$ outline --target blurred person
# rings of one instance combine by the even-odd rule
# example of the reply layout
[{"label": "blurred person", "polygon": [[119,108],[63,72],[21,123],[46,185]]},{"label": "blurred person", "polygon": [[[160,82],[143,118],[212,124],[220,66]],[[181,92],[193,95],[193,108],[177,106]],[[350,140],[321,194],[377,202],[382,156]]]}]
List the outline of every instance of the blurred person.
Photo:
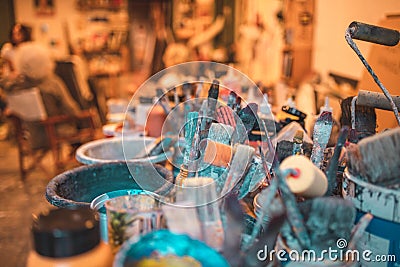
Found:
[{"label": "blurred person", "polygon": [[5,43],[2,48],[0,54],[2,58],[6,61],[6,71],[5,75],[12,75],[16,76],[16,61],[15,63],[17,51],[21,44],[32,41],[32,37],[31,34],[32,30],[29,26],[22,24],[18,23],[13,26],[9,33],[9,42]]},{"label": "blurred person", "polygon": [[[6,93],[11,93],[20,90],[29,89],[35,87],[39,89],[48,118],[49,117],[60,115],[78,115],[81,111],[78,105],[70,94],[66,86],[59,76],[54,73],[55,62],[50,58],[50,52],[40,45],[33,43],[28,43],[19,48],[16,59],[16,66],[19,72],[17,78],[5,78],[0,81],[0,86],[4,89]],[[49,146],[44,127],[37,122],[27,126],[30,134],[35,144],[35,148]],[[77,126],[73,123],[69,123],[58,127],[57,132],[69,132],[77,130]]]}]

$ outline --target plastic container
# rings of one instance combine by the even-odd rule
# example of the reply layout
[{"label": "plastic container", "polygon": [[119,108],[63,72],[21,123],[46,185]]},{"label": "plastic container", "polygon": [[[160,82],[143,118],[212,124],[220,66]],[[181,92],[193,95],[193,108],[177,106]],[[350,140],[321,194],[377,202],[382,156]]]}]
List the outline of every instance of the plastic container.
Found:
[{"label": "plastic container", "polygon": [[28,254],[27,267],[34,267],[38,266],[45,267],[78,267],[82,266],[89,267],[111,267],[113,260],[110,248],[100,239],[99,223],[96,219],[93,211],[87,208],[82,207],[75,209],[55,209],[45,213],[40,214],[39,216],[34,218],[32,229],[34,249]]},{"label": "plastic container", "polygon": [[140,237],[137,236],[132,238],[125,242],[115,257],[114,263],[114,267],[136,266],[132,265],[145,258],[151,258],[156,253],[161,256],[174,255],[179,258],[186,256],[192,258],[204,267],[215,267],[213,266],[223,267],[230,266],[224,257],[215,250],[198,240],[193,239],[186,235],[180,234],[175,234],[167,230],[158,230]]},{"label": "plastic container", "polygon": [[115,161],[122,161],[126,159],[130,162],[142,162],[161,163],[163,162],[173,155],[173,149],[167,151],[158,155],[141,158],[135,158],[140,152],[157,139],[149,137],[115,137],[113,138],[108,138],[91,141],[79,147],[76,152],[76,159],[81,163],[86,164],[105,163]]},{"label": "plastic container", "polygon": [[103,194],[97,197],[91,202],[90,207],[94,210],[98,212],[100,223],[100,227],[101,237],[103,241],[108,242],[107,216],[105,206],[104,206],[106,201],[120,196],[131,195],[146,194],[150,194],[150,192],[147,192],[141,189],[127,189],[125,190],[119,190],[106,193]]}]

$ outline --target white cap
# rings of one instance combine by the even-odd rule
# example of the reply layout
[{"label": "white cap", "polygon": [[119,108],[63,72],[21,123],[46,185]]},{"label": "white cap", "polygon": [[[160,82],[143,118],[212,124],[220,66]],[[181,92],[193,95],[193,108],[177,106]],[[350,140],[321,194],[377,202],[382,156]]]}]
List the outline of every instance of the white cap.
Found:
[{"label": "white cap", "polygon": [[292,108],[295,108],[296,106],[296,105],[292,97],[289,97],[286,102],[286,106],[287,105]]},{"label": "white cap", "polygon": [[329,97],[327,97],[329,96],[325,97],[325,102],[324,107],[323,105],[320,109],[320,113],[325,112],[323,111],[331,112],[332,114],[333,110],[331,106],[330,108],[329,101]]}]

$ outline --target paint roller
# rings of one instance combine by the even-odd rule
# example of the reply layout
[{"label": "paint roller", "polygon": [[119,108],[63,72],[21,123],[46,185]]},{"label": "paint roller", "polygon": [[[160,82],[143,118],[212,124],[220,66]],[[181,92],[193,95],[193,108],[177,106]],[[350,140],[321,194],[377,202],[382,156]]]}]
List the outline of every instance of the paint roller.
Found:
[{"label": "paint roller", "polygon": [[353,40],[356,39],[375,43],[389,46],[393,46],[398,44],[399,40],[399,33],[398,31],[376,26],[362,23],[358,22],[352,22],[348,27],[345,33],[345,37],[346,41],[356,54],[359,58],[371,76],[382,91],[385,96],[389,102],[398,123],[400,126],[400,115],[397,107],[394,101],[392,96],[379,79],[367,61],[361,53],[357,46]]},{"label": "paint roller", "polygon": [[400,39],[400,33],[396,30],[386,28],[359,22],[353,21],[348,27],[351,38],[387,46],[394,46],[398,44]]},{"label": "paint roller", "polygon": [[[386,97],[383,93],[367,91],[368,90],[359,90],[357,97],[356,102],[357,105],[370,107],[391,111],[392,107],[390,103]],[[392,96],[394,102],[397,107],[400,108],[400,96]]]},{"label": "paint roller", "polygon": [[296,171],[289,174],[286,178],[286,182],[291,192],[299,196],[307,198],[312,198],[322,196],[326,193],[328,186],[328,182],[325,174],[306,157],[302,155],[295,155],[289,157],[282,161],[280,165],[280,169],[293,169]]}]

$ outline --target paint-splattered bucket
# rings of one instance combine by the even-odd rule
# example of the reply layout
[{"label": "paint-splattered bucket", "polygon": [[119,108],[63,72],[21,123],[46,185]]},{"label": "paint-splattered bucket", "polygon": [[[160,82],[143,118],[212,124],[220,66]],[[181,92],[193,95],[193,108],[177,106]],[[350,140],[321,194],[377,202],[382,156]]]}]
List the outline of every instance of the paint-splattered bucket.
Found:
[{"label": "paint-splattered bucket", "polygon": [[367,261],[361,257],[361,262],[362,266],[371,267],[383,266],[391,267],[400,266],[400,189],[391,189],[371,184],[349,173],[348,170],[345,170],[342,188],[342,194],[344,198],[352,201],[357,209],[357,221],[366,213],[370,213],[374,216],[366,230],[363,237],[357,244],[360,252],[369,250],[373,253],[368,257],[372,261]]},{"label": "paint-splattered bucket", "polygon": [[145,162],[158,163],[160,164],[168,159],[174,152],[172,147],[170,150],[161,152],[160,154],[148,157],[137,158],[137,155],[150,146],[150,144],[156,140],[155,138],[147,137],[115,137],[113,138],[106,138],[92,141],[84,144],[77,149],[76,154],[76,159],[81,163],[86,164],[105,163],[115,161],[120,161],[127,160],[131,162]]},{"label": "paint-splattered bucket", "polygon": [[[102,194],[119,190],[140,189],[150,191],[163,196],[167,195],[172,187],[173,177],[171,171],[160,165],[141,162],[111,162],[109,163],[101,163],[81,166],[64,172],[53,178],[48,184],[46,188],[46,197],[49,203],[57,207],[68,208],[73,208],[79,206],[84,206],[89,207],[94,198]],[[136,182],[140,178],[140,185]]]}]

